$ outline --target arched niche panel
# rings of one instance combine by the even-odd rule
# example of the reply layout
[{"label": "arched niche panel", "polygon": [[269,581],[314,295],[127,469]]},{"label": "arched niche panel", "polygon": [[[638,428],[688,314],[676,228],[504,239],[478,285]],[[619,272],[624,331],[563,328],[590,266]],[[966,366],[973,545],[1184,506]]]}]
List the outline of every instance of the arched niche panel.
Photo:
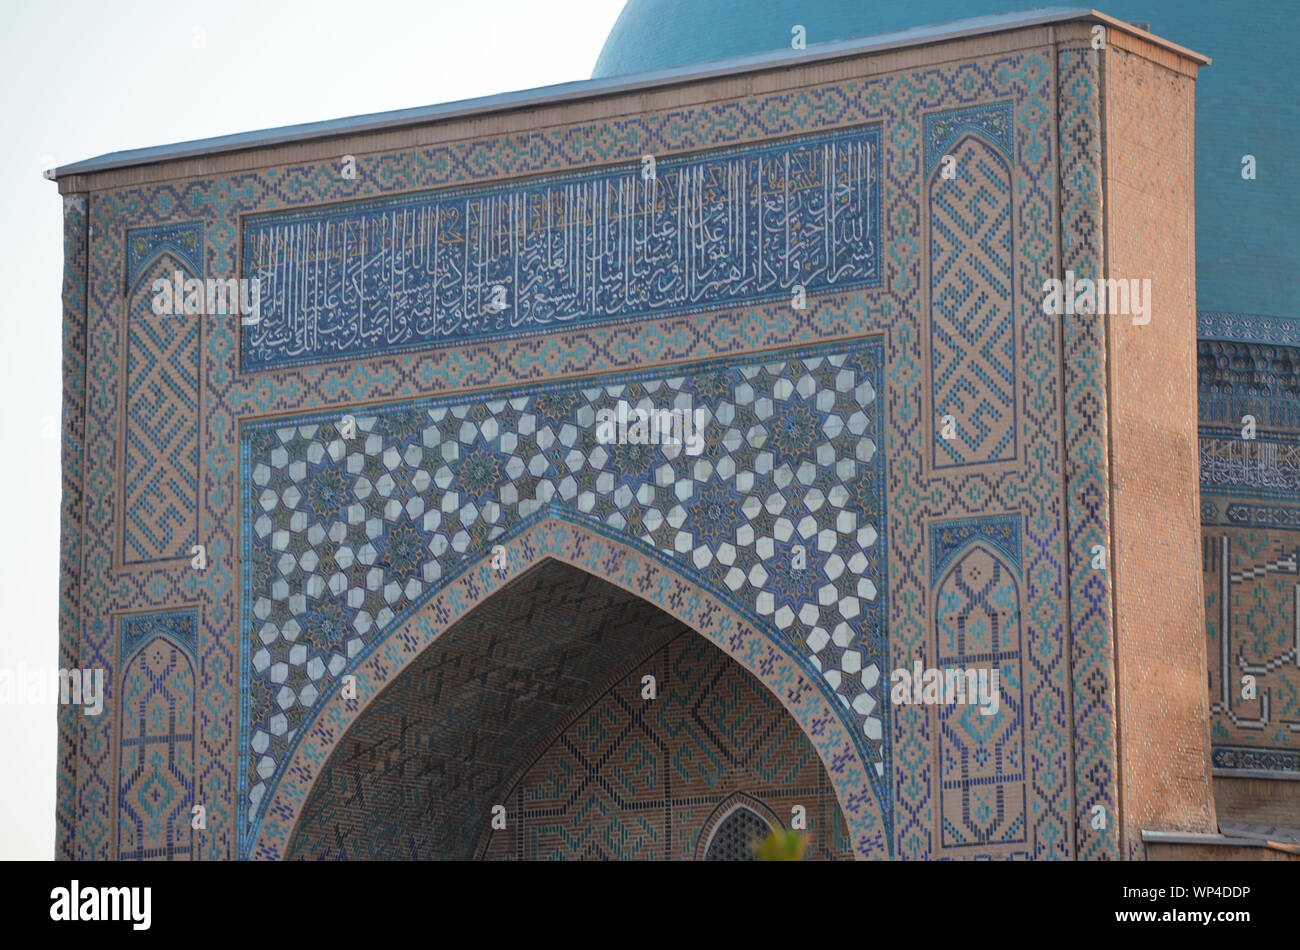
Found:
[{"label": "arched niche panel", "polygon": [[121,665],[119,692],[120,739],[118,805],[118,857],[122,860],[196,860],[196,832],[191,821],[195,795],[196,737],[196,678],[194,657],[198,626],[197,611],[184,608],[118,617]]},{"label": "arched niche panel", "polygon": [[1001,104],[926,116],[927,155],[931,162],[928,181],[929,327],[927,343],[930,381],[929,400],[934,428],[926,463],[936,471],[1012,463],[1019,459],[1020,437],[1017,420],[1016,285],[1014,270],[1015,248],[1009,105]]},{"label": "arched niche panel", "polygon": [[[1003,549],[1002,525],[980,525],[984,533],[949,555],[933,594],[935,633],[934,669],[943,679],[936,706],[940,793],[939,840],[944,848],[1012,851],[1023,847],[1027,836],[1027,769],[1024,721],[1024,644],[1022,591],[1017,569]],[[1018,534],[1010,543],[1019,546]]]}]

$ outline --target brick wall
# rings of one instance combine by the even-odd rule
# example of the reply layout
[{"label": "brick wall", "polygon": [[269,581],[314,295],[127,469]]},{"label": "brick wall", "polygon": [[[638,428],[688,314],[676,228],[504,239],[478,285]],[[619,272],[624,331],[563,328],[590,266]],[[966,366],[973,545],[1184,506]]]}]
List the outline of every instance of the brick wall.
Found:
[{"label": "brick wall", "polygon": [[1196,440],[1196,351],[1193,188],[1194,76],[1171,57],[1136,39],[1122,38],[1123,48],[1112,45],[1105,58],[1104,182],[1107,237],[1105,275],[1112,278],[1151,279],[1150,322],[1136,325],[1129,314],[1107,317],[1112,431],[1113,574],[1116,618],[1116,656],[1123,854],[1141,857],[1140,830],[1214,831],[1209,782],[1205,645],[1202,626]]}]

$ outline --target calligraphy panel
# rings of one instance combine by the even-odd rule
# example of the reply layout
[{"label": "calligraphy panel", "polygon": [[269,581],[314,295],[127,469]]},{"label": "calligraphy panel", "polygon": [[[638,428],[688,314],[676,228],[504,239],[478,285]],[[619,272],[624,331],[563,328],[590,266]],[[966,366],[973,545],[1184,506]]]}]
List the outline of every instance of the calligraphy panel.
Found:
[{"label": "calligraphy panel", "polygon": [[879,127],[863,126],[832,134],[787,139],[759,147],[710,151],[682,159],[635,163],[583,174],[551,175],[500,186],[450,190],[244,218],[242,228],[243,276],[260,281],[260,322],[243,328],[242,365],[247,372],[488,339],[546,333],[585,325],[619,323],[649,316],[711,309],[791,295],[799,285],[809,293],[879,284]]}]

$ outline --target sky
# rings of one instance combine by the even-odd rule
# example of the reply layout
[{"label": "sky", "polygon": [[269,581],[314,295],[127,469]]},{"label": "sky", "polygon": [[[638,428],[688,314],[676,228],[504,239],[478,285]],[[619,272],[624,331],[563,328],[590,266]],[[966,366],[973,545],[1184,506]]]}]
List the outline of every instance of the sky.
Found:
[{"label": "sky", "polygon": [[[250,130],[437,103],[587,78],[624,0],[454,0],[341,2],[337,0],[178,2],[172,0],[66,1],[9,5],[0,35],[0,222],[0,432],[4,432],[0,498],[4,498],[0,570],[0,674],[56,670],[60,483],[62,204],[55,183],[43,179],[43,170],[105,153]],[[56,754],[55,705],[0,702],[0,858],[53,858]]]}]

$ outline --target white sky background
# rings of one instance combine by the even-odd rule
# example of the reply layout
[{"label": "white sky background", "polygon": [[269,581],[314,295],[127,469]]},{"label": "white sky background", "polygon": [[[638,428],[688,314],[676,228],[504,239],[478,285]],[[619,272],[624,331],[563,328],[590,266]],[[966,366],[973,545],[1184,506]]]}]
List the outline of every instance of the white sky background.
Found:
[{"label": "white sky background", "polygon": [[[59,3],[7,3],[0,35],[0,423],[4,449],[0,478],[3,517],[0,560],[0,670],[56,669],[60,490],[62,206],[56,184],[42,179],[41,170],[114,151],[231,133],[436,103],[587,78],[624,0],[363,0],[223,0],[216,2],[65,0]],[[0,858],[52,858],[54,846],[56,723],[54,705],[0,705]],[[194,48],[195,28],[202,30],[203,46]]]}]

